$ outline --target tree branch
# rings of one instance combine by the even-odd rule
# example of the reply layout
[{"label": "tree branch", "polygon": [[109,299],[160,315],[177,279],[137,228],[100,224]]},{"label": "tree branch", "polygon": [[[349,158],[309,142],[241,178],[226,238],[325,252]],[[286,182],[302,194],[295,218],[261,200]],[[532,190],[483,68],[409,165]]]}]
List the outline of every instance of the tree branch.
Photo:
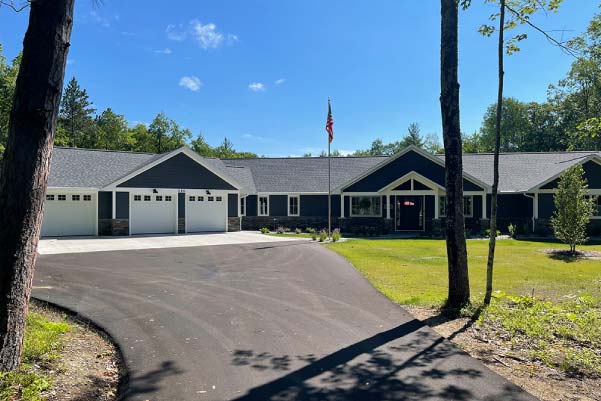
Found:
[{"label": "tree branch", "polygon": [[8,0],[0,0],[0,9],[2,5],[3,6],[9,7],[11,9],[15,12],[17,12],[17,13],[22,11],[30,6],[30,0],[26,0],[23,5],[18,6],[14,4],[16,3],[12,0],[6,1]]}]

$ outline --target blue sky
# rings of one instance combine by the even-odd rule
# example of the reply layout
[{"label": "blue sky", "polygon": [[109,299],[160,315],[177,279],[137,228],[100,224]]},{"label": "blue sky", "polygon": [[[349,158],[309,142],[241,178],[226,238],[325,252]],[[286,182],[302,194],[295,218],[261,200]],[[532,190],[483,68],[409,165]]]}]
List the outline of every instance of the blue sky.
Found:
[{"label": "blue sky", "polygon": [[[410,122],[419,122],[423,134],[441,134],[439,104],[439,0],[329,0],[279,1],[271,0],[178,1],[176,5],[166,1],[104,0],[99,7],[93,0],[78,0],[66,78],[76,77],[87,90],[97,109],[111,107],[132,122],[149,122],[160,110],[195,133],[201,132],[215,146],[227,136],[237,148],[271,156],[299,155],[305,152],[317,153],[328,145],[324,129],[328,96],[332,97],[335,126],[334,148],[347,151],[368,147],[375,137],[389,141],[402,139]],[[494,10],[482,0],[473,0],[473,8],[460,14],[460,68],[462,127],[465,133],[479,129],[484,111],[496,99],[496,78],[495,39],[482,37],[476,30]],[[562,78],[568,70],[572,60],[535,32],[524,28],[529,35],[520,52],[506,60],[506,95],[523,100],[545,101],[548,85]],[[594,13],[599,12],[597,0],[566,0],[558,15],[537,16],[536,23],[559,36],[573,36],[583,31]],[[12,58],[20,49],[27,22],[27,13],[15,14],[3,7],[0,11],[0,40],[8,57]]]}]

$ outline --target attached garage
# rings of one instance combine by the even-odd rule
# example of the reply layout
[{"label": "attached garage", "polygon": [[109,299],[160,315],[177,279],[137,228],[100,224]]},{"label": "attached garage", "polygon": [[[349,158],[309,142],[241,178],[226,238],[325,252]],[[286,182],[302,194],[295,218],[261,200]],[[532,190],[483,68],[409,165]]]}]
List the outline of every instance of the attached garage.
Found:
[{"label": "attached garage", "polygon": [[168,234],[177,233],[177,206],[176,202],[177,198],[176,194],[136,193],[130,193],[130,234]]},{"label": "attached garage", "polygon": [[218,193],[207,191],[209,193],[186,193],[186,207],[185,211],[186,221],[186,230],[188,233],[201,232],[220,232],[227,231],[227,214],[228,210],[227,203],[228,198],[227,193]]},{"label": "attached garage", "polygon": [[41,235],[45,237],[70,236],[92,236],[97,234],[97,193],[48,191],[44,205],[44,214]]}]

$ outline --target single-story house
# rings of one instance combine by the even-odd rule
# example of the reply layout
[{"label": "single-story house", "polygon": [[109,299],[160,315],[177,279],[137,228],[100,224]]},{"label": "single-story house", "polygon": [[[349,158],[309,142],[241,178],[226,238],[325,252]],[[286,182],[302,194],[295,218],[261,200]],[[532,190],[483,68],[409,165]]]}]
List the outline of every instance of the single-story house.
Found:
[{"label": "single-story house", "polygon": [[[217,159],[201,157],[186,146],[168,153],[156,154],[64,148],[55,148],[52,157],[42,230],[42,236],[121,235],[213,232],[283,226],[293,229],[310,226],[319,229],[327,226],[328,202],[328,159],[316,157],[291,158]],[[419,148],[411,146],[392,156],[362,157],[336,157],[331,159],[331,214],[333,226],[347,232],[366,227],[386,231],[408,231],[440,233],[445,217],[445,177],[444,156],[431,154]],[[560,174],[572,165],[582,164],[589,184],[589,195],[597,197],[598,206],[591,230],[601,230],[601,152],[547,152],[543,153],[506,153],[500,155],[499,220],[502,231],[511,223],[524,232],[548,232],[550,219],[554,210],[553,194]],[[463,158],[466,229],[477,233],[489,225],[493,159],[492,154],[465,154]]]}]

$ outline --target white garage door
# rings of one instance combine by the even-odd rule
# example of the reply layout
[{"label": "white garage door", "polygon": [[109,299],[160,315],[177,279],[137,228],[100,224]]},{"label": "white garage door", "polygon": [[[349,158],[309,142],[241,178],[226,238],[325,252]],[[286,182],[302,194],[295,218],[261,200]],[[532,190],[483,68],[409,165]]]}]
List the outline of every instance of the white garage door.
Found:
[{"label": "white garage door", "polygon": [[59,236],[85,236],[96,235],[96,224],[97,220],[96,209],[96,194],[72,193],[48,192],[44,205],[44,211],[41,235],[46,237]]},{"label": "white garage door", "polygon": [[176,216],[176,201],[177,197],[173,195],[155,194],[132,194],[130,199],[131,205],[130,228],[132,234],[158,234],[177,233]]},{"label": "white garage door", "polygon": [[187,232],[191,233],[196,232],[221,232],[226,231],[227,203],[227,194],[210,194],[196,195],[187,193],[186,198],[186,224]]}]

